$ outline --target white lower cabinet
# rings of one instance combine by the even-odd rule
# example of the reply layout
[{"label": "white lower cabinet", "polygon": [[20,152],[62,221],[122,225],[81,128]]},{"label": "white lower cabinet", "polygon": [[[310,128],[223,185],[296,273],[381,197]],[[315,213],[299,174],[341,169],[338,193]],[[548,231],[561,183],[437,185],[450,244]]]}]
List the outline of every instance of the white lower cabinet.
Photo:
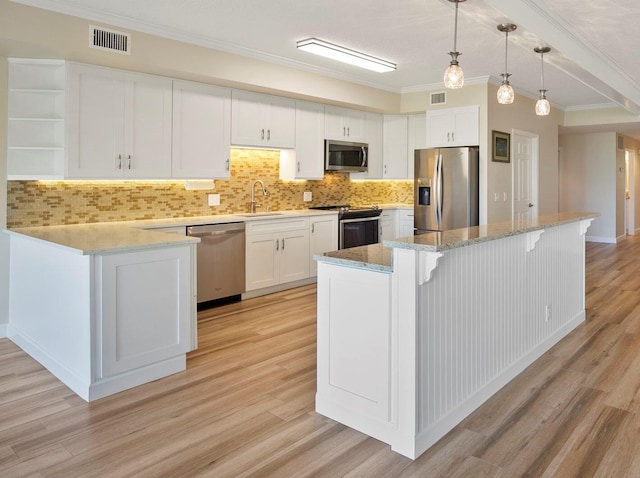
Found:
[{"label": "white lower cabinet", "polygon": [[338,250],[338,222],[337,215],[332,215],[313,217],[310,218],[310,270],[310,276],[314,278],[317,274],[317,262],[313,259],[314,255],[319,255],[331,251]]},{"label": "white lower cabinet", "polygon": [[413,209],[399,209],[396,211],[397,215],[397,229],[398,237],[409,237],[414,235],[414,213]]},{"label": "white lower cabinet", "polygon": [[269,220],[250,222],[246,223],[246,292],[294,281],[305,279],[309,278],[309,220],[307,216],[298,218],[282,220]]},{"label": "white lower cabinet", "polygon": [[379,223],[380,227],[379,236],[379,242],[392,239],[396,236],[395,231],[395,210],[383,210],[380,216]]},{"label": "white lower cabinet", "polygon": [[189,246],[100,256],[96,256],[96,284],[101,284],[98,293],[100,306],[98,310],[99,337],[96,354],[100,359],[96,362],[95,374],[100,379],[116,375],[176,357],[191,350],[191,319],[192,309],[190,301],[183,299],[191,297],[191,260]]}]

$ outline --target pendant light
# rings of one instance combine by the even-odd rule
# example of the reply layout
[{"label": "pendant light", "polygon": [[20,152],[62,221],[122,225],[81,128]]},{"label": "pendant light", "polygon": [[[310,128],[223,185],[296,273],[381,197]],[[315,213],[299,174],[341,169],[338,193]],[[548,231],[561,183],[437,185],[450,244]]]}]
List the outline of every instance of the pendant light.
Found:
[{"label": "pendant light", "polygon": [[546,91],[548,91],[544,89],[544,54],[549,52],[551,49],[548,47],[538,47],[534,48],[535,53],[540,53],[541,59],[541,89],[539,90],[540,96],[536,103],[535,108],[536,115],[541,116],[545,116],[550,114],[550,104],[546,97]]},{"label": "pendant light", "polygon": [[505,33],[505,72],[501,74],[502,78],[502,83],[497,93],[497,101],[501,104],[512,104],[514,100],[514,92],[509,82],[509,76],[511,76],[508,72],[507,66],[508,44],[508,34],[516,30],[517,26],[515,24],[507,23],[497,25],[498,30]]},{"label": "pendant light", "polygon": [[464,74],[457,60],[458,57],[461,53],[457,51],[457,31],[458,9],[458,4],[467,0],[448,0],[451,2],[455,3],[455,15],[454,38],[454,44],[453,51],[449,52],[451,59],[450,65],[446,70],[444,74],[444,83],[446,88],[453,89],[457,89],[462,88],[464,81]]}]

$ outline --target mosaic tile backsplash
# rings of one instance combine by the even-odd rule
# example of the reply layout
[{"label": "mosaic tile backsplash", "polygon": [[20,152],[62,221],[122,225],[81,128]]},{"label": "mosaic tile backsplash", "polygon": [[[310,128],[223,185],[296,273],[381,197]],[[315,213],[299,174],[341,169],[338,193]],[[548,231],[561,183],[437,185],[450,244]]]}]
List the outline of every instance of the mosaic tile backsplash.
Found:
[{"label": "mosaic tile backsplash", "polygon": [[[326,173],[324,179],[315,181],[283,181],[279,179],[279,151],[231,149],[231,177],[227,180],[216,180],[214,190],[185,190],[183,180],[169,181],[8,181],[7,224],[9,228],[21,227],[184,217],[249,212],[250,188],[255,180],[262,179],[269,192],[268,197],[258,196],[257,201],[264,206],[268,206],[272,211],[283,210],[299,210],[318,205],[347,203],[353,205],[388,204],[413,204],[413,183],[409,181],[350,181],[348,174],[336,173]],[[207,194],[220,194],[220,206],[207,206]],[[312,202],[303,202],[303,191],[312,191]]]}]

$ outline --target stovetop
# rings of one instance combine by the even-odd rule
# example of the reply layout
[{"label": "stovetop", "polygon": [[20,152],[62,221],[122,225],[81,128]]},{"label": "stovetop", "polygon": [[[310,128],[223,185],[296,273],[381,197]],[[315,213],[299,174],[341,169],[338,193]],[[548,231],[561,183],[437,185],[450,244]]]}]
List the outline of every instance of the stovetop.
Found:
[{"label": "stovetop", "polygon": [[347,204],[342,204],[340,205],[330,205],[309,207],[310,209],[323,210],[334,210],[339,212],[339,219],[348,218],[373,217],[381,215],[382,210],[376,205],[364,207],[352,207]]}]

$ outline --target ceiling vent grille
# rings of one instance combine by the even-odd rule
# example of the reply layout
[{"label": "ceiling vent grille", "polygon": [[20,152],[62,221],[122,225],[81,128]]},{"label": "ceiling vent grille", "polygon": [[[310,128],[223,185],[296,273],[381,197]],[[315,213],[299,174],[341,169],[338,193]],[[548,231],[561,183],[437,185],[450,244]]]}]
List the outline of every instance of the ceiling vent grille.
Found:
[{"label": "ceiling vent grille", "polygon": [[445,104],[446,102],[446,92],[442,91],[444,92],[435,92],[430,94],[430,105],[436,105]]},{"label": "ceiling vent grille", "polygon": [[130,34],[91,25],[90,28],[90,47],[93,48],[129,55],[130,53],[130,42],[131,44]]}]

